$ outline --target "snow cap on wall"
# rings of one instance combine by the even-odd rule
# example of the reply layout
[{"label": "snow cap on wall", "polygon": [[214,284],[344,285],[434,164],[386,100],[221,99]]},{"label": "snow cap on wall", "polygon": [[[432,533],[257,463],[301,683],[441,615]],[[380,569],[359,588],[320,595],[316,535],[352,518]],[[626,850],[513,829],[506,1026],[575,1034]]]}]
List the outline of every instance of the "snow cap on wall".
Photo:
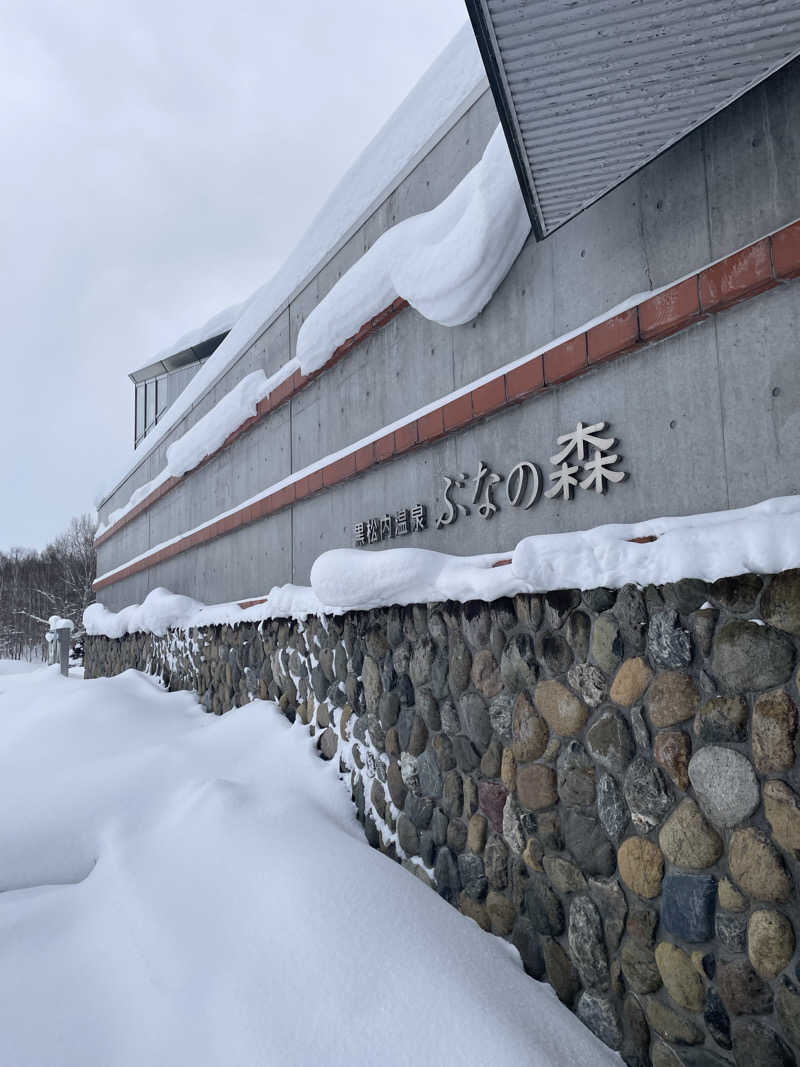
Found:
[{"label": "snow cap on wall", "polygon": [[494,600],[519,593],[538,593],[567,588],[619,588],[628,583],[662,585],[691,577],[708,582],[745,573],[776,573],[800,566],[800,495],[770,499],[750,507],[692,516],[658,518],[634,524],[609,524],[586,531],[531,536],[520,541],[512,553],[465,557],[412,548],[383,550],[335,549],[323,553],[312,566],[310,587],[288,585],[273,588],[264,601],[243,609],[236,603],[208,606],[159,588],[150,593],[142,605],[132,605],[114,614],[98,603],[87,608],[83,619],[87,634],[120,637],[138,630],[162,634],[169,628],[183,628],[275,618],[296,618],[388,606],[447,601]]}]

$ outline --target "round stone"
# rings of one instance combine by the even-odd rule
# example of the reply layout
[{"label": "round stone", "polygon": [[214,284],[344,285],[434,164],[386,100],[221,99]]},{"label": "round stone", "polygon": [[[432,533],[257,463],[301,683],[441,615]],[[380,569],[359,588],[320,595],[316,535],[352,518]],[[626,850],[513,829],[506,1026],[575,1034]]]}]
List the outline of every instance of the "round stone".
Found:
[{"label": "round stone", "polygon": [[568,850],[583,872],[590,875],[611,876],[615,867],[615,858],[613,846],[603,833],[598,819],[592,815],[578,809],[567,809],[563,818],[564,839]]},{"label": "round stone", "polygon": [[503,744],[511,744],[513,735],[513,720],[515,705],[515,698],[510,694],[502,691],[492,699],[489,705],[489,718],[493,731]]},{"label": "round stone", "polygon": [[564,893],[574,893],[584,891],[588,888],[585,877],[577,866],[564,858],[556,856],[544,855],[542,859],[542,865],[551,883],[557,891]]},{"label": "round stone", "polygon": [[650,620],[647,636],[647,655],[653,665],[657,667],[679,669],[684,669],[689,666],[692,656],[692,644],[690,635],[681,625],[678,613],[672,608],[653,614]]},{"label": "round stone", "polygon": [[757,974],[747,959],[737,959],[720,963],[717,973],[717,981],[723,1002],[730,1015],[751,1014],[765,1014],[772,1011],[773,999],[771,989]]},{"label": "round stone", "polygon": [[610,615],[599,615],[594,624],[591,642],[591,655],[597,665],[604,671],[609,674],[614,672],[623,656],[624,650],[624,642],[617,624]]},{"label": "round stone", "polygon": [[667,942],[662,942],[656,947],[655,954],[656,963],[663,983],[672,999],[681,1007],[695,1013],[703,1010],[705,999],[705,991],[703,982],[686,952],[678,946]]},{"label": "round stone", "polygon": [[761,603],[761,610],[764,620],[770,625],[795,635],[800,635],[800,569],[792,569],[776,575],[762,596]]},{"label": "round stone", "polygon": [[782,848],[800,858],[800,799],[786,783],[780,780],[771,780],[766,783],[762,789],[766,817],[770,825],[773,837]]},{"label": "round stone", "polygon": [[487,820],[483,815],[476,813],[470,818],[468,826],[467,843],[467,847],[474,853],[479,854],[483,852],[486,843],[487,831]]},{"label": "round stone", "polygon": [[723,692],[734,693],[748,690],[759,691],[782,685],[789,678],[795,658],[795,651],[791,640],[783,633],[755,622],[738,620],[727,623],[715,636],[711,667],[713,673]]},{"label": "round stone", "polygon": [[630,646],[638,651],[643,649],[648,618],[647,610],[642,592],[636,585],[629,583],[622,587],[617,596],[613,611],[619,623],[621,631],[626,641]]},{"label": "round stone", "polygon": [[748,710],[746,702],[739,696],[724,697],[718,696],[710,699],[701,707],[695,719],[694,728],[696,736],[702,741],[713,742],[740,742],[746,739]]},{"label": "round stone", "polygon": [[625,840],[620,847],[617,856],[620,874],[626,885],[636,894],[646,899],[653,899],[659,895],[664,873],[664,858],[659,846],[643,837],[634,836]]},{"label": "round stone", "polygon": [[558,634],[546,633],[541,633],[536,636],[535,645],[537,655],[542,665],[549,674],[555,676],[565,674],[572,663],[573,658],[571,650],[565,638]]},{"label": "round stone", "polygon": [[614,1003],[609,999],[591,992],[583,992],[578,1001],[576,1008],[577,1015],[588,1028],[606,1045],[612,1049],[619,1049],[622,1041],[622,1030]]},{"label": "round stone", "polygon": [[502,829],[502,835],[512,850],[520,857],[526,846],[526,837],[523,827],[523,811],[513,796],[508,796],[503,810]]},{"label": "round stone", "polygon": [[550,886],[544,875],[533,873],[530,878],[529,887],[525,895],[526,906],[528,917],[535,930],[540,934],[555,937],[560,936],[564,929],[564,917],[563,908],[558,897]]},{"label": "round stone", "polygon": [[509,899],[504,895],[496,891],[489,891],[486,900],[486,908],[489,918],[492,932],[500,936],[505,936],[511,933],[517,917],[517,910]]},{"label": "round stone", "polygon": [[503,784],[509,792],[513,792],[516,787],[516,762],[511,748],[504,748],[502,753],[500,777]]},{"label": "round stone", "polygon": [[758,806],[760,799],[759,785],[751,763],[743,754],[732,749],[711,745],[700,749],[691,759],[688,770],[689,778],[703,810],[715,824],[725,827],[733,827],[751,815]]},{"label": "round stone", "polygon": [[748,955],[755,970],[761,977],[771,979],[776,977],[789,963],[794,953],[795,945],[795,935],[791,922],[782,914],[773,910],[760,910],[752,913],[748,922],[747,935]]},{"label": "round stone", "polygon": [[512,751],[518,762],[527,762],[540,758],[544,752],[549,738],[549,730],[547,724],[536,711],[526,693],[522,692],[517,697],[514,708],[512,742]]},{"label": "round stone", "polygon": [[663,771],[643,757],[638,756],[630,765],[626,773],[623,785],[624,795],[637,830],[645,833],[659,825],[672,805],[672,799]]},{"label": "round stone", "polygon": [[618,671],[611,688],[610,697],[616,703],[624,707],[629,707],[641,699],[653,678],[653,672],[644,657],[634,657],[624,661]]},{"label": "round stone", "polygon": [[479,805],[497,833],[502,833],[503,811],[506,802],[507,792],[501,784],[482,780],[478,784]]},{"label": "round stone", "polygon": [[491,699],[499,694],[503,686],[499,668],[491,651],[483,650],[474,654],[472,661],[471,674],[472,683],[486,699]]},{"label": "round stone", "polygon": [[638,994],[646,994],[654,992],[661,986],[661,978],[653,951],[648,945],[631,938],[626,938],[622,946],[620,957],[622,972],[631,989]]},{"label": "round stone", "polygon": [[562,684],[554,680],[547,680],[538,684],[535,691],[535,705],[553,731],[563,736],[577,735],[584,728],[588,715],[588,709],[583,702]]},{"label": "round stone", "polygon": [[536,657],[533,641],[529,635],[522,633],[511,638],[501,656],[500,670],[502,680],[508,689],[513,692],[518,692],[534,686],[537,678]]},{"label": "round stone", "polygon": [[695,714],[699,703],[699,694],[694,680],[687,675],[672,670],[658,675],[651,684],[647,696],[646,705],[652,725],[658,728],[670,726],[689,719]]},{"label": "round stone", "polygon": [[572,960],[585,987],[602,992],[608,989],[610,980],[607,953],[604,941],[602,924],[599,913],[595,905],[587,895],[579,895],[574,898],[570,907],[568,929],[568,943]]},{"label": "round stone", "polygon": [[759,576],[751,574],[745,574],[738,576],[719,579],[711,585],[711,599],[733,614],[744,614],[752,611],[757,598],[763,587],[763,581]]},{"label": "round stone", "polygon": [[601,713],[588,729],[586,735],[586,745],[593,759],[607,770],[621,775],[633,756],[634,746],[630,728],[624,718],[617,712],[609,709]]},{"label": "round stone", "polygon": [[742,912],[747,910],[747,900],[733,885],[728,878],[724,878],[719,882],[718,889],[718,898],[719,906],[723,909],[734,912]]},{"label": "round stone", "polygon": [[547,978],[554,989],[560,1001],[568,1006],[572,1004],[580,987],[580,983],[571,960],[560,944],[556,940],[546,939],[542,946]]},{"label": "round stone", "polygon": [[572,666],[567,673],[567,679],[570,686],[584,701],[590,707],[597,707],[604,698],[607,689],[605,677],[598,667],[585,663],[580,663]]},{"label": "round stone", "polygon": [[494,738],[490,743],[486,751],[480,761],[480,771],[482,776],[486,778],[497,778],[500,774],[502,755],[502,745]]},{"label": "round stone", "polygon": [[508,870],[509,850],[505,843],[498,838],[493,838],[487,843],[484,853],[484,866],[489,886],[493,889],[502,890],[508,885]]},{"label": "round stone", "polygon": [[667,773],[678,788],[685,791],[689,788],[688,765],[691,754],[691,742],[688,734],[682,730],[672,729],[667,729],[659,732],[656,736],[653,748],[653,754],[656,761]]},{"label": "round stone", "polygon": [[418,854],[419,850],[419,837],[417,828],[410,819],[405,814],[401,814],[398,818],[397,823],[397,834],[400,847],[407,856],[413,856]]},{"label": "round stone", "polygon": [[788,901],[792,891],[792,881],[774,847],[764,833],[751,827],[733,831],[730,839],[728,856],[731,873],[735,881],[744,892],[758,900],[775,901]]},{"label": "round stone", "polygon": [[790,770],[794,766],[795,756],[794,742],[797,726],[797,710],[790,696],[782,689],[762,695],[756,702],[753,713],[752,734],[753,755],[757,769],[763,774]]},{"label": "round stone", "polygon": [[525,970],[528,975],[538,980],[542,979],[544,975],[544,961],[538,936],[527,918],[519,915],[515,921],[511,937],[511,941],[518,950]]},{"label": "round stone", "polygon": [[485,905],[482,901],[472,898],[464,891],[459,894],[458,903],[459,910],[466,916],[476,922],[484,931],[489,932],[491,929],[491,922]]},{"label": "round stone", "polygon": [[491,741],[492,729],[485,701],[477,692],[467,692],[459,699],[459,710],[464,731],[475,746],[479,753],[483,754]]},{"label": "round stone", "polygon": [[553,768],[540,764],[527,764],[519,767],[516,774],[517,795],[522,805],[530,810],[535,811],[552,806],[558,799],[556,773]]},{"label": "round stone", "polygon": [[739,913],[728,913],[720,911],[715,915],[715,928],[716,936],[722,946],[735,953],[744,952],[746,945],[747,921],[746,915]]},{"label": "round stone", "polygon": [[647,1020],[651,1027],[666,1041],[673,1044],[690,1045],[701,1044],[705,1038],[702,1031],[690,1021],[662,1002],[651,998],[647,1003],[646,1008]]},{"label": "round stone", "polygon": [[720,837],[704,818],[697,805],[692,799],[686,797],[665,822],[659,835],[659,845],[667,860],[678,867],[696,870],[710,867],[719,859],[723,850],[723,844]]},{"label": "round stone", "polygon": [[629,813],[617,783],[610,775],[605,774],[600,779],[597,785],[597,808],[602,826],[609,838],[616,844],[620,841],[629,822]]},{"label": "round stone", "polygon": [[595,802],[596,770],[593,763],[580,742],[573,740],[566,745],[558,759],[558,796],[562,803],[571,806],[587,807]]}]

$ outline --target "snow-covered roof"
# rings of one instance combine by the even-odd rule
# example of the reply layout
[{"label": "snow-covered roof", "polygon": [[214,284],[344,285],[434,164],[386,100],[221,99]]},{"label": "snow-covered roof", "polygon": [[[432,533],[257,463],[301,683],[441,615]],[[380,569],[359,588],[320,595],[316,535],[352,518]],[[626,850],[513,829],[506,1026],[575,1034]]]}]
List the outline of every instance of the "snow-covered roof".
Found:
[{"label": "snow-covered roof", "polygon": [[147,437],[148,450],[140,450],[127,472],[100,501],[102,505],[180,419],[191,408],[307,284],[464,113],[489,87],[471,27],[466,23],[344,175],[296,247],[275,275],[241,305],[229,333]]},{"label": "snow-covered roof", "polygon": [[[171,345],[161,350],[145,365],[132,372],[130,376],[133,381],[141,381],[153,375],[174,369],[186,362],[191,362],[195,358],[200,359],[211,353],[202,351],[208,342],[225,336],[230,330],[239,317],[244,307],[244,301],[224,309],[213,316],[200,327],[186,333]],[[192,359],[175,359],[186,354],[192,355]]]}]

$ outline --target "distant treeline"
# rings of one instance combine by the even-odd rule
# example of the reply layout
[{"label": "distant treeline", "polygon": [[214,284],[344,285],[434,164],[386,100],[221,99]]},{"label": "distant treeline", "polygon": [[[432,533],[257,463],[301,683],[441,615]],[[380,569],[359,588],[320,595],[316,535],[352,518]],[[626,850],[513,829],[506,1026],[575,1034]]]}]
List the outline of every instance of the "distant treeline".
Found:
[{"label": "distant treeline", "polygon": [[85,607],[94,600],[92,586],[96,573],[94,538],[96,523],[86,514],[72,520],[67,530],[42,551],[14,548],[7,552],[0,552],[0,658],[21,659],[35,659],[45,655],[45,634],[49,617],[55,615],[71,619],[75,624],[77,637],[82,627],[82,614]]}]

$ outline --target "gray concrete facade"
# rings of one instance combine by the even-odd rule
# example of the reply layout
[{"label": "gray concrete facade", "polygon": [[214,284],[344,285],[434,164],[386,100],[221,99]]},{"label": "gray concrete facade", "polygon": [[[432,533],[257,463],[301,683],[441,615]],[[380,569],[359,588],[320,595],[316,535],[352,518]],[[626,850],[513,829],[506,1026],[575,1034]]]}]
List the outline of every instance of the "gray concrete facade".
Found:
[{"label": "gray concrete facade", "polygon": [[[419,502],[426,504],[431,527],[440,503],[442,474],[476,473],[478,459],[504,475],[517,460],[533,460],[547,479],[556,439],[578,421],[608,420],[630,478],[603,496],[584,492],[562,505],[543,498],[527,512],[505,506],[488,522],[474,514],[446,529],[391,542],[460,553],[506,551],[528,533],[581,529],[604,523],[741,506],[772,496],[800,491],[799,282],[751,299],[654,346],[596,369],[430,447],[422,448],[258,523],[103,590],[99,598],[112,609],[140,599],[159,584],[209,602],[255,596],[284,581],[307,582],[311,563],[323,549],[352,544],[352,522]],[[795,62],[731,106],[540,244],[531,237],[490,303],[472,323],[448,330],[407,309],[292,399],[117,533],[97,551],[99,575],[247,499],[272,483],[604,313],[629,296],[668,284],[800,217],[800,62]],[[498,121],[488,92],[465,114],[298,296],[101,507],[101,520],[162,469],[166,447],[248,373],[261,366],[269,374],[293,355],[299,325],[345,270],[394,222],[436,206],[478,159]]]}]

